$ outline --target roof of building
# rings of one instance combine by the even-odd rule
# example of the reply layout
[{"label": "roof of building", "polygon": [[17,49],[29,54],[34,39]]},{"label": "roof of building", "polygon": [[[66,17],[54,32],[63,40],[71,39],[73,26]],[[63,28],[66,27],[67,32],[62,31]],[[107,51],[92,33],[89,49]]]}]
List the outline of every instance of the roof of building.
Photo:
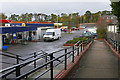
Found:
[{"label": "roof of building", "polygon": [[109,24],[118,24],[118,21],[116,16],[114,15],[105,15],[101,16],[104,17],[108,23]]}]

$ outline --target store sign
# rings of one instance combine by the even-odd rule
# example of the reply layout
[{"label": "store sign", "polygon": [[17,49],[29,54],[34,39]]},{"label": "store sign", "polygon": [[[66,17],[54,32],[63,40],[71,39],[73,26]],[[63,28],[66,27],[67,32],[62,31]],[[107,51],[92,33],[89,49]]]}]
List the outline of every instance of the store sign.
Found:
[{"label": "store sign", "polygon": [[16,39],[16,33],[13,33],[13,39]]},{"label": "store sign", "polygon": [[10,27],[10,24],[8,23],[5,24],[6,27]]},{"label": "store sign", "polygon": [[22,23],[23,28],[25,25],[26,27],[25,23]]}]

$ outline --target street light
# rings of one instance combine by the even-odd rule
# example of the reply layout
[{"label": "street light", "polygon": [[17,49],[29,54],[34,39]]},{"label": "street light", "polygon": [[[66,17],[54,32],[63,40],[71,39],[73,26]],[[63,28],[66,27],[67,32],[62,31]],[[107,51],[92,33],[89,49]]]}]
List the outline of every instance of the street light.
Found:
[{"label": "street light", "polygon": [[59,23],[58,25],[58,21],[59,13],[57,16],[57,29],[58,27]]},{"label": "street light", "polygon": [[56,10],[54,11],[58,13],[57,17],[57,28],[60,28],[58,26],[59,26],[58,22],[59,14],[59,10]]}]

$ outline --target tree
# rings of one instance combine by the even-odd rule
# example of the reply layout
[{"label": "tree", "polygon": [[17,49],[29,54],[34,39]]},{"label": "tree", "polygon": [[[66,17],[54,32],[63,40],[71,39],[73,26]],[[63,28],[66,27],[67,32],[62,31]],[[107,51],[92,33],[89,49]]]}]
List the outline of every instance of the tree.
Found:
[{"label": "tree", "polygon": [[54,22],[56,21],[57,17],[57,15],[53,14],[51,14],[51,19],[50,20]]},{"label": "tree", "polygon": [[85,15],[86,17],[86,23],[90,23],[91,13],[90,11],[86,11]]},{"label": "tree", "polygon": [[20,15],[12,14],[11,17],[8,18],[12,21],[18,21],[18,16]]},{"label": "tree", "polygon": [[106,11],[102,11],[101,14],[102,15],[112,15],[111,11],[104,10]]},{"label": "tree", "polygon": [[[120,30],[120,1],[118,2],[112,2],[111,5],[112,9],[112,13],[116,16],[117,16],[117,17],[119,24],[118,23],[119,27],[119,32]],[[111,1],[112,1],[113,0],[111,0]]]},{"label": "tree", "polygon": [[4,13],[0,13],[0,19],[6,19],[7,17]]},{"label": "tree", "polygon": [[96,24],[97,28],[97,38],[101,39],[102,37],[102,39],[105,38],[106,38],[107,30],[107,24],[106,19],[102,18],[104,17],[99,17],[99,18]]},{"label": "tree", "polygon": [[33,21],[38,21],[38,14],[36,13],[34,13],[34,16],[35,20]]},{"label": "tree", "polygon": [[80,18],[79,13],[72,13],[71,17],[72,15],[71,19],[72,17],[71,23],[72,21],[72,25],[73,23],[75,27],[79,27],[80,22]]},{"label": "tree", "polygon": [[31,12],[29,15],[28,13],[28,21],[32,21],[33,15]]}]

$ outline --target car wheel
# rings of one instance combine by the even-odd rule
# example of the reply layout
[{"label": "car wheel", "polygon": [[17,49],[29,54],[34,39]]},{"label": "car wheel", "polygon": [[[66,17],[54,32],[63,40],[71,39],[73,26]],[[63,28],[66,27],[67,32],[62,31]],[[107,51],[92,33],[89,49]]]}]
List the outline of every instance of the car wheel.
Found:
[{"label": "car wheel", "polygon": [[45,38],[44,41],[45,42],[46,42]]}]

